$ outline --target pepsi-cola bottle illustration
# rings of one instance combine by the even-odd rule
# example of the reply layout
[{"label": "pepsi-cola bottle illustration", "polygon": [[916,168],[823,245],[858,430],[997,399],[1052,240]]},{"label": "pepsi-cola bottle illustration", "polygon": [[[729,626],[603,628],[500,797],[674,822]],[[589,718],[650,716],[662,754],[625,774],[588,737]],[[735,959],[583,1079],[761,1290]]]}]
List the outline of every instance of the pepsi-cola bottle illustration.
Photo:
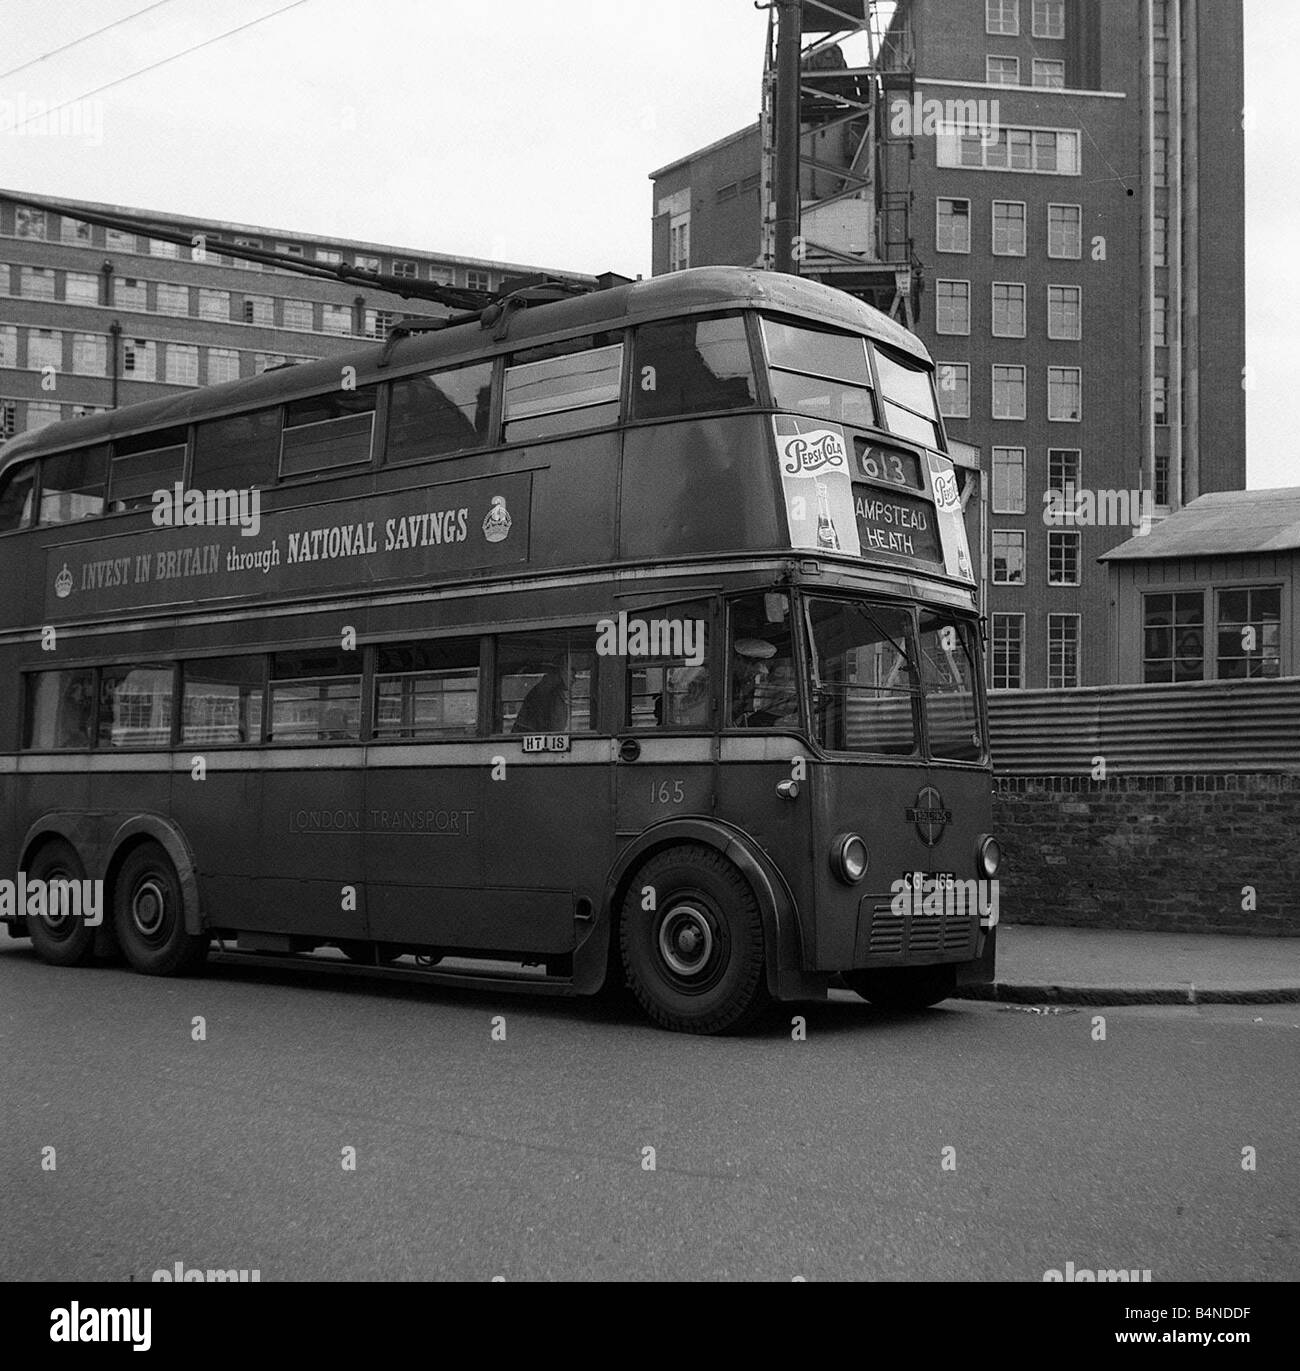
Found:
[{"label": "pepsi-cola bottle illustration", "polygon": [[840,546],[836,531],[830,514],[828,490],[824,482],[819,480],[815,482],[818,500],[818,514],[816,538],[818,547],[826,550],[839,551]]}]

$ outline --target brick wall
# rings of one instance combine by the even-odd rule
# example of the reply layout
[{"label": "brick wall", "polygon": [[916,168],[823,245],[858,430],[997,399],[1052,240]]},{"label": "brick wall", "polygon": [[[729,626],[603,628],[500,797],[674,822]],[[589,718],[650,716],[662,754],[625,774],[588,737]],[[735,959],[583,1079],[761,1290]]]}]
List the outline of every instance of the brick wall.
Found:
[{"label": "brick wall", "polygon": [[[1300,936],[1300,774],[1194,774],[1115,776],[1098,783],[1085,776],[999,777],[995,789],[995,831],[1004,842],[1005,857],[1000,894],[1001,919],[1011,923],[1165,931]],[[1253,887],[1255,909],[1243,909],[1244,887]]]}]

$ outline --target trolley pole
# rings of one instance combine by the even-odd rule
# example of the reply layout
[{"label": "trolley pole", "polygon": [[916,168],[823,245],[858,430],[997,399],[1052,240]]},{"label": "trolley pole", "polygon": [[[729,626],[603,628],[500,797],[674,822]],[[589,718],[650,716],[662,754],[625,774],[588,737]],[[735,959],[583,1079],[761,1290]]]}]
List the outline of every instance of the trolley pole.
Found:
[{"label": "trolley pole", "polygon": [[778,21],[777,50],[777,77],[775,103],[775,180],[774,267],[777,272],[797,274],[801,253],[797,251],[796,241],[800,232],[801,193],[800,180],[802,0],[776,0]]}]

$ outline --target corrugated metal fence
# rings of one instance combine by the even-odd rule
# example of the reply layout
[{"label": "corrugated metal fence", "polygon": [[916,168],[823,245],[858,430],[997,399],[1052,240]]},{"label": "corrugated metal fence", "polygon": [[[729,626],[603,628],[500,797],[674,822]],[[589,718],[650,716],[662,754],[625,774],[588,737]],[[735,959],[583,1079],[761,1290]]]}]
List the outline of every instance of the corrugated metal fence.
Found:
[{"label": "corrugated metal fence", "polygon": [[1183,772],[1300,773],[1300,676],[1287,679],[1087,688],[1074,690],[993,692],[990,696],[991,740],[995,771],[1000,775],[1090,775],[1097,757],[1105,758],[1107,776]]}]

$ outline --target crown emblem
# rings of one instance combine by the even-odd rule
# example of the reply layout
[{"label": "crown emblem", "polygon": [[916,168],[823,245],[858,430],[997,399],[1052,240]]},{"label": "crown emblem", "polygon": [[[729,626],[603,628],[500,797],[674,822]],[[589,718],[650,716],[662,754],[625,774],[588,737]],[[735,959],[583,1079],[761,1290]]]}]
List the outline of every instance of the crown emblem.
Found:
[{"label": "crown emblem", "polygon": [[58,598],[64,599],[69,596],[73,588],[73,578],[66,561],[55,581],[55,591]]}]

